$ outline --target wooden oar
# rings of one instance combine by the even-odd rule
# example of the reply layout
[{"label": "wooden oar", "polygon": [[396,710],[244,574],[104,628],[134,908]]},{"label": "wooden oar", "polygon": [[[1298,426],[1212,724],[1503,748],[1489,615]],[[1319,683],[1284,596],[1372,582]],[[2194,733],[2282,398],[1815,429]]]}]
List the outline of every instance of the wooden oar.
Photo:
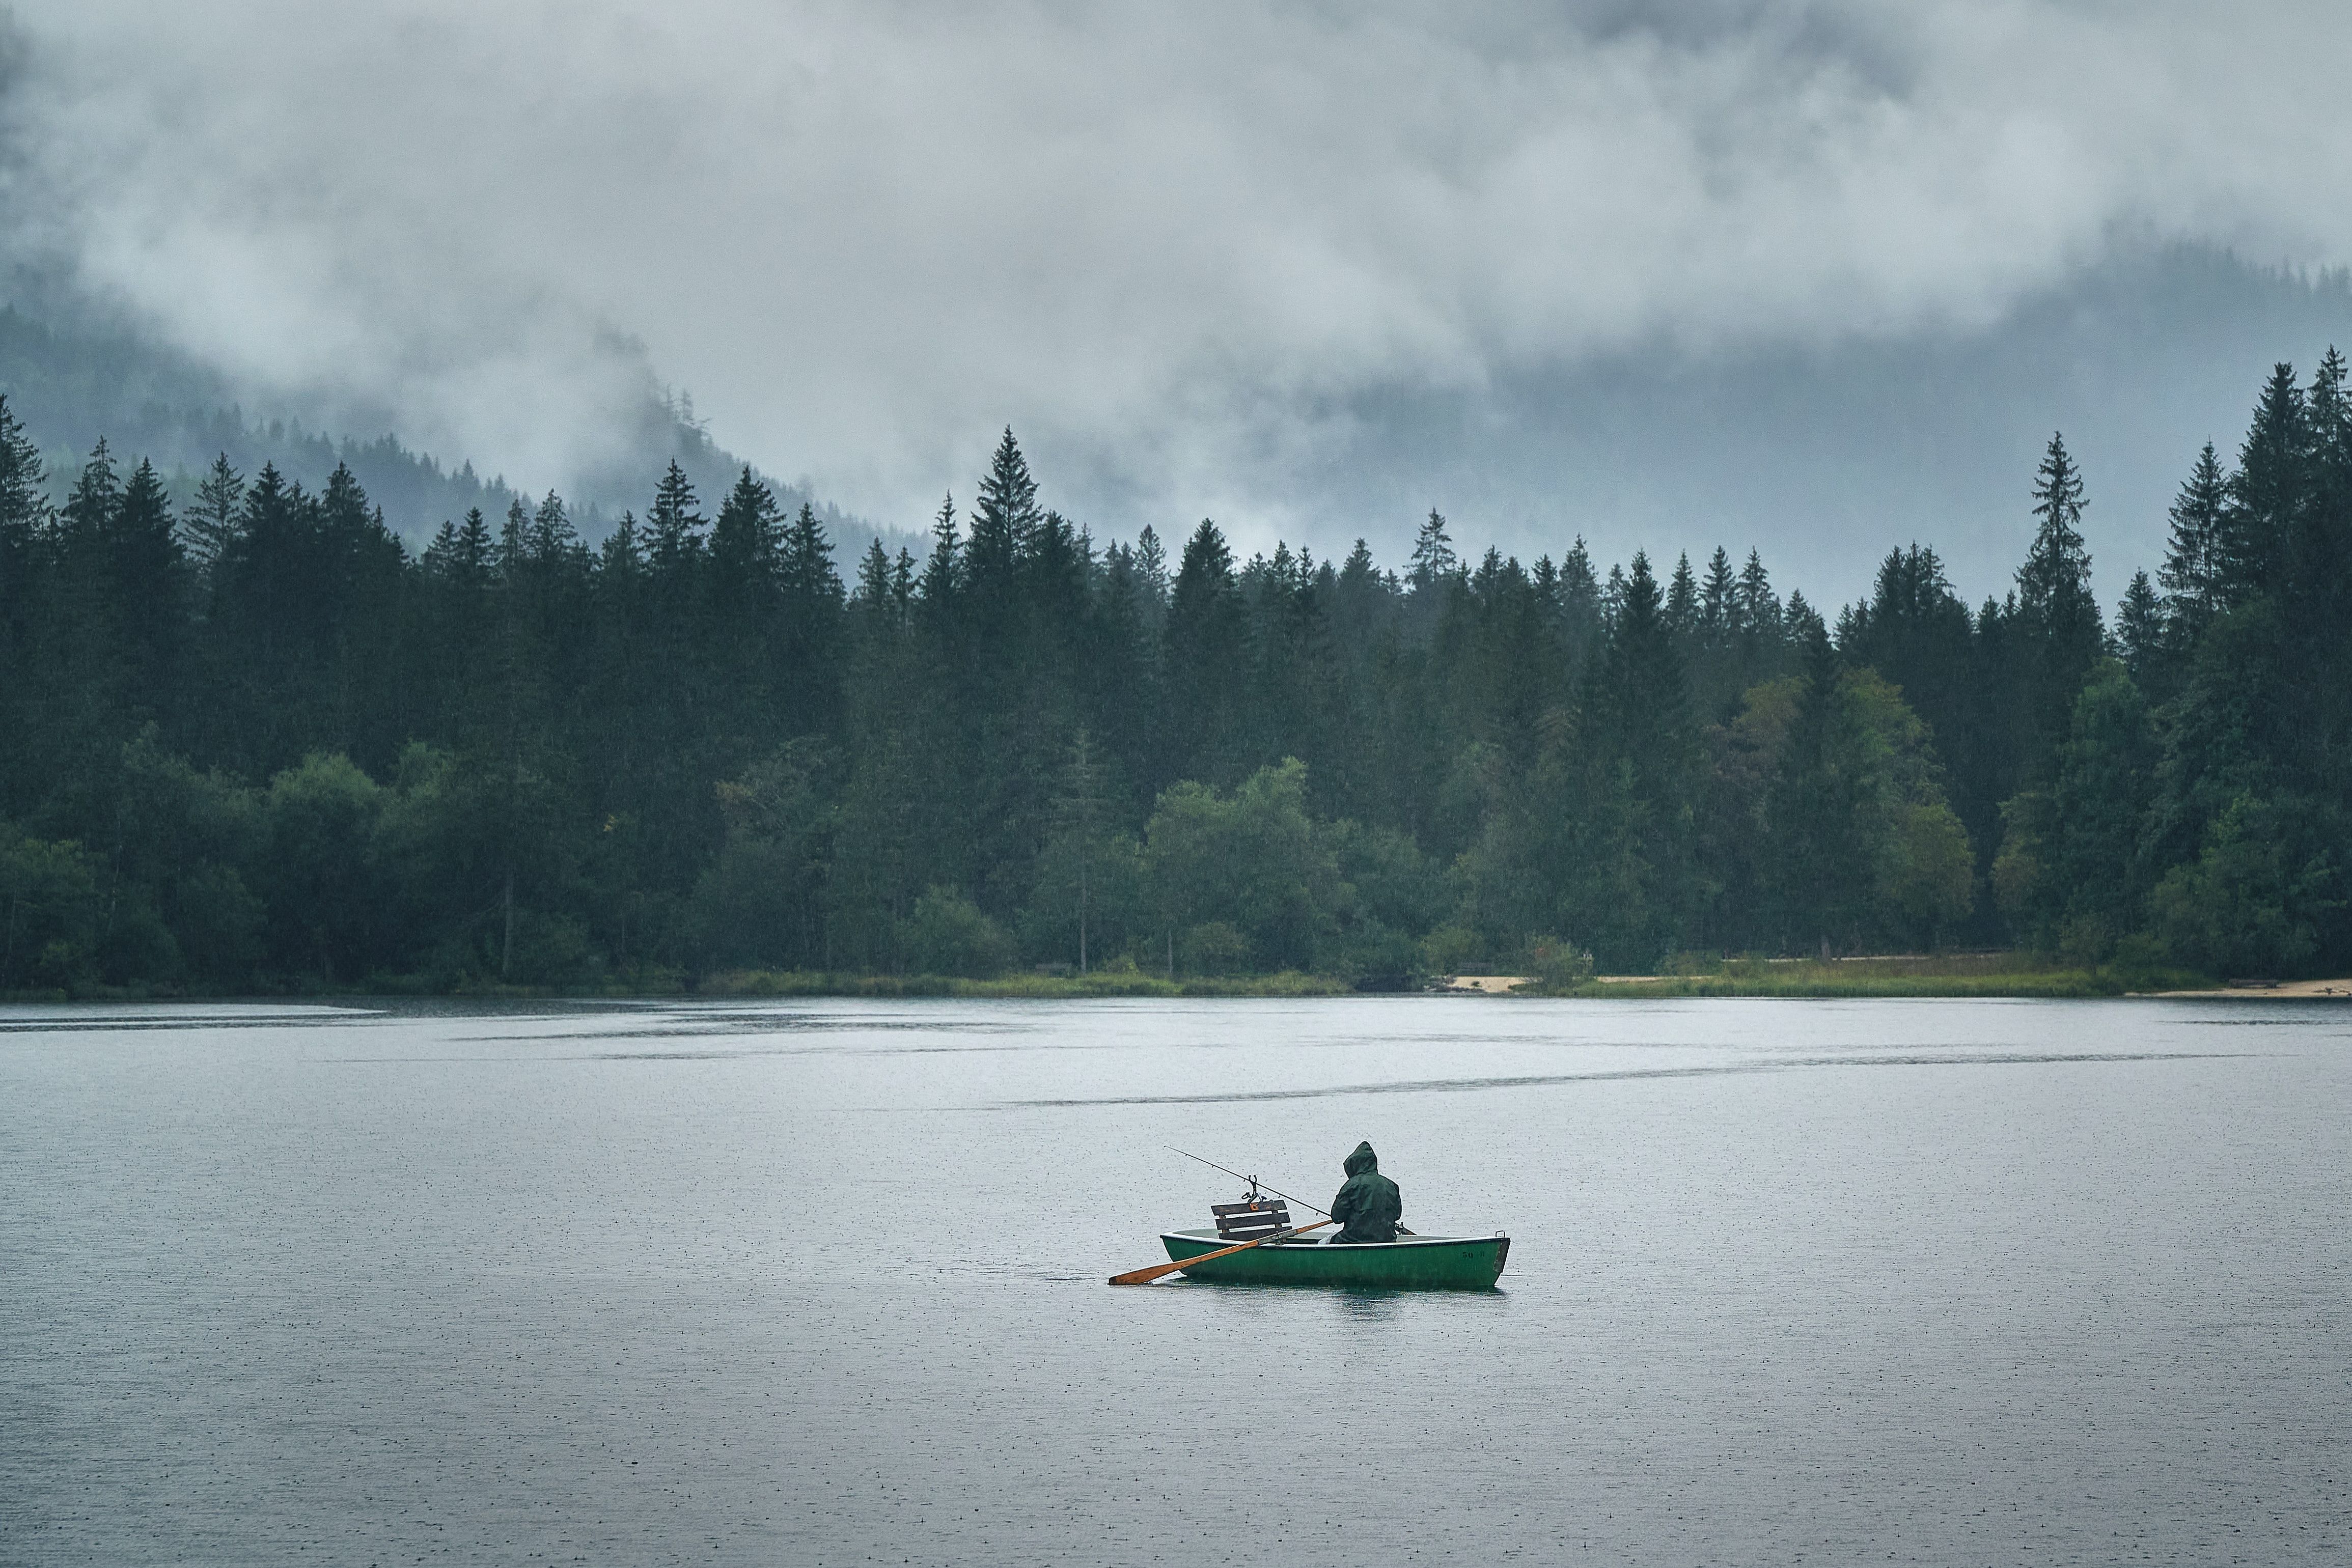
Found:
[{"label": "wooden oar", "polygon": [[1220,1259],[1271,1242],[1277,1241],[1335,1223],[1328,1218],[1314,1224],[1280,1231],[1228,1248],[1181,1260],[1147,1267],[1108,1278],[1112,1286],[1145,1284],[1195,1265]]}]

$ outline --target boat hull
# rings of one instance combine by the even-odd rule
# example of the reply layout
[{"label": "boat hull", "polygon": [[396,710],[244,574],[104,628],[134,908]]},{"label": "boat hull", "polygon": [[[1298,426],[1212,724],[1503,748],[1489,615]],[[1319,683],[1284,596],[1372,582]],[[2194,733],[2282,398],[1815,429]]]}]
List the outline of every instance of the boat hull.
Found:
[{"label": "boat hull", "polygon": [[[1266,1244],[1181,1270],[1187,1278],[1219,1283],[1378,1289],[1489,1290],[1495,1287],[1508,1254],[1509,1238],[1501,1235],[1479,1238],[1412,1237],[1383,1244],[1319,1243],[1308,1239]],[[1212,1230],[1164,1232],[1160,1237],[1171,1260],[1180,1263],[1233,1245]]]}]

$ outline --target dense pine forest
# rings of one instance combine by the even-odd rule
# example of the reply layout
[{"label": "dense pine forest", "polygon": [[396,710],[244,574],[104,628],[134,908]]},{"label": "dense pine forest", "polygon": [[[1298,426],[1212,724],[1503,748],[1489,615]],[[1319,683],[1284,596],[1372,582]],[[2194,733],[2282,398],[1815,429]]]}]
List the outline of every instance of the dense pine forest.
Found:
[{"label": "dense pine forest", "polygon": [[1240,560],[1214,524],[1105,544],[1049,507],[1009,431],[969,504],[941,503],[929,547],[837,562],[824,522],[744,473],[724,496],[701,496],[677,463],[599,544],[583,542],[561,497],[452,520],[412,555],[345,467],[317,490],[219,459],[193,502],[175,506],[154,465],[98,447],[57,507],[37,450],[0,404],[0,991],[226,991],[512,985],[678,987],[739,970],[982,977],[1038,966],[1195,977],[1303,970],[1382,988],[1433,972],[1642,970],[1690,955],[1862,953],[2016,945],[2073,963],[2280,976],[2351,962],[2352,425],[2344,361],[2331,349],[2307,383],[2278,366],[2232,462],[2207,446],[2180,486],[2161,571],[2135,576],[2110,622],[2093,596],[2083,475],[2054,436],[2030,486],[2036,537],[2004,596],[1964,603],[1925,544],[1889,550],[1869,597],[1825,617],[1750,552],[1601,566],[1577,542],[1533,562],[1462,554],[1434,511],[1402,564],[1289,549]]}]

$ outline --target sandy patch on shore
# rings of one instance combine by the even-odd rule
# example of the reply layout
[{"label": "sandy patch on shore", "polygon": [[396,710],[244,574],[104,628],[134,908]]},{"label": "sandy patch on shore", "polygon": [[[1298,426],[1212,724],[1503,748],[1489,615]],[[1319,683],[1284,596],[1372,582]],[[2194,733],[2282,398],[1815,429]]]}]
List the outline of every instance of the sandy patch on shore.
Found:
[{"label": "sandy patch on shore", "polygon": [[2164,998],[2207,999],[2227,998],[2334,999],[2352,1000],[2352,977],[2270,982],[2248,982],[2231,985],[2226,988],[2141,993]]},{"label": "sandy patch on shore", "polygon": [[1446,980],[1443,988],[1447,991],[1465,994],[1475,993],[1499,995],[1508,994],[1514,987],[1528,983],[1528,977],[1492,975],[1472,976],[1453,976]]}]

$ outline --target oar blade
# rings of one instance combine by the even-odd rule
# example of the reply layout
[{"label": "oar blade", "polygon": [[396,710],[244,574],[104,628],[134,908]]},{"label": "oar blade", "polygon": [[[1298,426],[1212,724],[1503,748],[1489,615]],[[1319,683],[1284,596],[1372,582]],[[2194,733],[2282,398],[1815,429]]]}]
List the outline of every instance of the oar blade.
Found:
[{"label": "oar blade", "polygon": [[1170,1262],[1143,1268],[1110,1277],[1108,1282],[1113,1286],[1147,1284],[1178,1271],[1184,1266],[1180,1262]]}]

